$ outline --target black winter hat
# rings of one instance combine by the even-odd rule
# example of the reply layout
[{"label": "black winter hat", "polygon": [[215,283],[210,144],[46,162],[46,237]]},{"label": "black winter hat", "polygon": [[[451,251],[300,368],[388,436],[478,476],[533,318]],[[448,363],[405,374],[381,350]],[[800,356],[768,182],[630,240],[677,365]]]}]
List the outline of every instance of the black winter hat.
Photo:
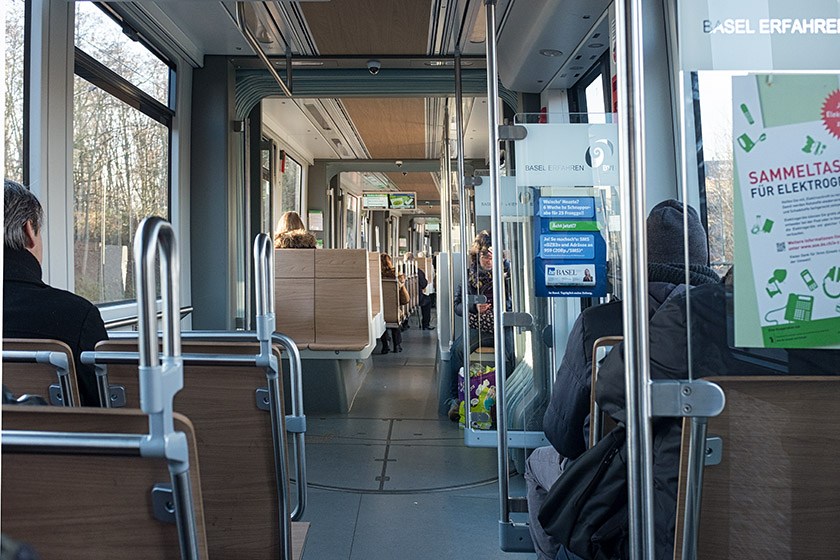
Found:
[{"label": "black winter hat", "polygon": [[679,201],[672,199],[658,203],[651,211],[647,219],[647,233],[648,263],[684,263],[684,243],[683,239],[684,217],[684,211],[688,213],[688,236],[689,264],[708,265],[708,254],[707,237],[696,210],[690,206],[685,206]]}]

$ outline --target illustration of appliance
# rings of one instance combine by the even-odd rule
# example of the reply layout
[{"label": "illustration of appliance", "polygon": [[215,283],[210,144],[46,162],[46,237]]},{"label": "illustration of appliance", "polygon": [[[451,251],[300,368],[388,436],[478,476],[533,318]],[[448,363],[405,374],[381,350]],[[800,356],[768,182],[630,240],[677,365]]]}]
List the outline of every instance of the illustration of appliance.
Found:
[{"label": "illustration of appliance", "polygon": [[754,124],[754,120],[746,104],[742,103],[740,106],[740,108],[745,117],[747,121],[750,125]]},{"label": "illustration of appliance", "polygon": [[767,283],[766,291],[771,298],[778,294],[782,292],[778,284],[786,279],[787,271],[784,269],[775,269],[773,274],[770,278]]},{"label": "illustration of appliance", "polygon": [[807,135],[806,138],[806,144],[801,150],[806,153],[811,153],[814,155],[821,155],[825,150],[826,146],[822,143],[813,139],[811,136]]},{"label": "illustration of appliance", "polygon": [[815,291],[818,287],[818,285],[811,274],[809,270],[805,269],[800,274],[803,280],[810,291]]},{"label": "illustration of appliance", "polygon": [[836,267],[831,267],[823,279],[822,284],[823,291],[828,298],[835,299],[840,298],[840,266],[834,266]]},{"label": "illustration of appliance", "polygon": [[762,220],[761,216],[757,214],[755,224],[751,228],[751,233],[756,234],[760,232],[770,233],[774,224],[774,220],[766,219]]},{"label": "illustration of appliance", "polygon": [[763,142],[766,138],[766,134],[762,133],[757,140],[753,141],[748,134],[744,133],[736,139],[739,145],[745,152],[749,152],[755,147],[757,143]]},{"label": "illustration of appliance", "polygon": [[813,296],[805,295],[790,294],[785,309],[785,319],[790,322],[803,322],[811,320],[814,299]]}]

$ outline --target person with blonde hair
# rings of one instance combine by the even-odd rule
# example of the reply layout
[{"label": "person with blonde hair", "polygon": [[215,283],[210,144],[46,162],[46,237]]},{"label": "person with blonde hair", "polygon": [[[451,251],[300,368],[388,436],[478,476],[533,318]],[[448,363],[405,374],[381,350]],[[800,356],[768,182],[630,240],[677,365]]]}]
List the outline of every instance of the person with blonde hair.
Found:
[{"label": "person with blonde hair", "polygon": [[306,230],[301,218],[297,212],[293,211],[287,211],[280,219],[278,223],[278,232],[275,234],[274,243],[275,248],[316,248],[316,239],[314,235]]}]

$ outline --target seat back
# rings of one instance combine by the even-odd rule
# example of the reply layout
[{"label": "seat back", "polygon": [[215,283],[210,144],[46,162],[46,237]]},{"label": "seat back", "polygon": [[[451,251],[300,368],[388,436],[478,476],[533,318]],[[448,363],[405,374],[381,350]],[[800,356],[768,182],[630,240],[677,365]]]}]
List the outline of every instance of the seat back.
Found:
[{"label": "seat back", "polygon": [[[3,532],[32,546],[43,560],[110,560],[116,558],[131,560],[163,559],[181,560],[177,525],[155,519],[151,489],[157,484],[171,482],[166,460],[157,458],[95,455],[12,453],[4,449],[2,455],[2,522]],[[4,430],[48,431],[57,432],[143,434],[148,432],[148,417],[139,410],[6,406],[2,409]],[[208,559],[199,470],[193,426],[186,417],[175,414],[175,429],[185,433],[188,439],[190,471],[200,558]]]},{"label": "seat back", "polygon": [[[4,360],[3,367],[3,384],[16,396],[27,394],[42,396],[47,402],[61,406],[68,406],[61,397],[61,392],[56,389],[59,384],[59,377],[55,366],[44,363],[12,363]],[[30,352],[41,351],[62,353],[66,355],[69,369],[67,380],[73,398],[73,402],[76,406],[80,406],[80,397],[72,350],[64,343],[58,340],[40,339],[3,339],[3,351],[23,351]]]},{"label": "seat back", "polygon": [[369,252],[368,256],[371,302],[371,318],[382,312],[382,295],[381,272],[380,253],[373,252]]},{"label": "seat back", "polygon": [[366,249],[320,249],[315,251],[315,342],[308,347],[313,350],[361,350],[370,344],[371,320],[371,292],[369,284],[368,259]]},{"label": "seat back", "polygon": [[[840,533],[837,529],[837,520],[840,516],[840,464],[837,460],[837,449],[840,444],[840,424],[836,412],[836,404],[840,398],[840,377],[718,377],[707,379],[723,388],[727,404],[719,416],[708,419],[708,436],[719,436],[722,441],[721,463],[705,466],[703,473],[702,502],[699,530],[698,559],[733,559],[798,558],[819,559],[835,558],[840,547]],[[684,424],[675,554],[677,559],[681,548],[689,429]]]},{"label": "seat back", "polygon": [[602,412],[595,399],[595,388],[601,360],[605,357],[607,352],[614,346],[617,345],[623,341],[623,336],[605,336],[597,339],[593,344],[592,359],[590,402],[590,421],[589,444],[590,447],[594,446],[601,438],[605,434],[611,431],[616,427],[616,423],[612,418]]},{"label": "seat back", "polygon": [[315,249],[275,249],[274,261],[276,330],[292,338],[299,348],[305,348],[315,341],[315,309],[313,303],[315,296]]},{"label": "seat back", "polygon": [[387,326],[392,327],[398,327],[402,318],[402,314],[401,307],[399,303],[399,284],[397,280],[392,278],[382,278],[381,282],[382,290],[383,306],[384,318]]},{"label": "seat back", "polygon": [[[254,365],[223,366],[184,365],[184,388],[175,395],[174,410],[189,416],[200,435],[198,452],[202,465],[202,479],[209,551],[213,558],[241,558],[273,560],[281,557],[278,497],[269,411],[258,408],[256,390],[267,385],[265,369]],[[239,343],[198,342],[182,341],[182,354],[259,354],[258,342]],[[137,366],[108,365],[108,383],[126,386],[126,407],[139,407],[139,390]],[[137,351],[136,340],[115,340],[98,343],[97,351]],[[280,362],[280,349],[274,346],[275,355]]]}]

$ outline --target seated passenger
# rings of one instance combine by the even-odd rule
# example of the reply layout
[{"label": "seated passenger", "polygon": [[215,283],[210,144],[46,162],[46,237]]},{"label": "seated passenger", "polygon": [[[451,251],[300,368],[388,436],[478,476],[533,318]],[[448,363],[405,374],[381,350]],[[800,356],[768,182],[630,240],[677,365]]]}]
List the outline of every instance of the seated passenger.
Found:
[{"label": "seated passenger", "polygon": [[315,248],[317,244],[315,236],[311,233],[307,232],[301,219],[298,213],[293,211],[287,211],[280,219],[278,225],[278,232],[275,234],[274,243],[275,248]]},{"label": "seated passenger", "polygon": [[66,343],[73,353],[82,406],[100,406],[94,368],[80,362],[80,352],[94,349],[97,342],[109,338],[98,308],[83,298],[70,292],[51,287],[43,282],[41,264],[43,251],[41,232],[43,210],[35,195],[18,183],[6,179],[4,190],[4,237],[3,338],[22,338],[55,339]]},{"label": "seated passenger", "polygon": [[[486,303],[468,305],[470,354],[480,347],[494,348],[495,344],[494,334],[493,285],[492,271],[493,263],[493,250],[490,233],[485,230],[477,234],[469,253],[467,295],[482,295],[486,297]],[[458,372],[463,367],[464,353],[463,333],[454,340],[450,348],[448,393],[445,397],[449,405],[448,417],[454,422],[460,421],[458,390]],[[514,353],[512,332],[508,329],[505,333],[505,355],[507,376],[511,374],[514,366]],[[503,266],[506,311],[512,311],[510,279],[510,263],[505,259]],[[455,312],[458,316],[463,316],[462,286],[456,290],[453,300]]]},{"label": "seated passenger", "polygon": [[[600,337],[622,335],[622,308],[620,300],[585,309],[577,319],[569,335],[564,356],[557,373],[549,404],[544,417],[544,430],[547,438],[552,445],[534,450],[527,460],[525,477],[528,491],[529,528],[539,558],[554,560],[560,546],[540,526],[537,515],[548,491],[567,466],[568,462],[579,456],[588,447],[588,428],[586,420],[589,414],[593,343]],[[655,205],[647,218],[648,250],[648,312],[651,317],[670,296],[683,292],[686,275],[684,263],[683,221],[685,211],[688,216],[688,236],[690,281],[693,286],[720,282],[718,276],[708,265],[707,237],[697,213],[691,206],[685,207],[677,200],[667,200]]]},{"label": "seated passenger", "polygon": [[[384,278],[397,279],[399,287],[403,289],[405,282],[405,276],[402,274],[397,275],[396,270],[392,263],[391,257],[385,253],[380,254],[381,276]],[[392,339],[394,352],[401,352],[402,348],[401,344],[402,340],[401,329],[398,327],[389,327],[386,331],[380,338],[382,345],[381,354],[386,354],[390,351],[388,342],[389,332]]]}]

